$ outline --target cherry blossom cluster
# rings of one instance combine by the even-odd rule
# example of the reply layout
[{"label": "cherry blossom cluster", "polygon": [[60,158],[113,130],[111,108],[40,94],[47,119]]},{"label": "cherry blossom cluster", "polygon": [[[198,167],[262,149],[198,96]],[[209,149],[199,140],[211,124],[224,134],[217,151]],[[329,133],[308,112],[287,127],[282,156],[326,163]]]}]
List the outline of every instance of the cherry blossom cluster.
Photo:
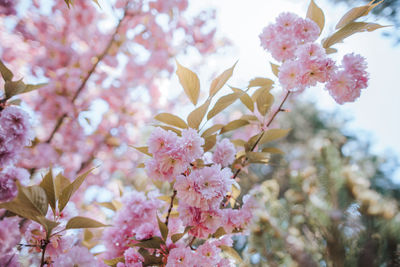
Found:
[{"label": "cherry blossom cluster", "polygon": [[[176,211],[172,208],[172,204],[160,200],[158,191],[152,191],[146,195],[139,192],[132,192],[122,198],[123,208],[117,212],[111,227],[104,230],[103,239],[106,249],[105,259],[110,259],[120,257],[124,257],[124,263],[118,263],[119,267],[141,266],[145,260],[139,251],[139,247],[133,246],[139,242],[161,236],[157,216],[167,213],[169,218],[167,221],[168,233],[164,248],[160,251],[152,249],[148,251],[163,256],[163,261],[166,266],[233,266],[230,260],[222,258],[220,246],[232,246],[231,235],[243,232],[246,225],[250,222],[255,204],[253,200],[246,195],[243,199],[243,204],[241,208],[235,207],[227,208],[229,193],[234,182],[232,172],[229,167],[235,159],[236,150],[233,144],[227,139],[223,139],[217,143],[213,154],[204,153],[203,146],[205,141],[195,130],[190,128],[182,130],[181,135],[158,127],[151,134],[148,141],[148,153],[153,156],[145,162],[145,169],[148,175],[152,179],[171,183],[175,192],[171,202],[176,197],[178,204]],[[194,238],[204,239],[205,243],[194,249],[188,242]],[[175,234],[181,233],[188,229],[187,237],[174,242],[171,237]],[[219,229],[223,229],[222,238],[211,238]],[[178,211],[179,216],[172,216],[171,212]]]},{"label": "cherry blossom cluster", "polygon": [[309,19],[304,19],[292,13],[282,13],[276,20],[276,24],[271,24],[265,27],[260,37],[262,47],[270,52],[273,58],[283,63],[279,69],[279,79],[280,83],[285,90],[301,92],[309,87],[314,86],[318,83],[326,83],[326,88],[337,103],[342,104],[346,102],[353,102],[360,94],[360,90],[367,87],[368,75],[366,71],[366,63],[364,58],[358,55],[350,54],[344,56],[341,67],[336,66],[335,61],[329,58],[324,48],[319,44],[315,42],[318,38],[320,33],[320,29],[316,23]]},{"label": "cherry blossom cluster", "polygon": [[16,181],[18,180],[22,185],[27,185],[29,181],[29,174],[25,169],[14,167],[13,164],[15,163],[24,147],[30,144],[33,134],[28,113],[20,108],[13,106],[7,106],[2,110],[0,112],[0,201],[8,201],[15,197],[17,193]]}]

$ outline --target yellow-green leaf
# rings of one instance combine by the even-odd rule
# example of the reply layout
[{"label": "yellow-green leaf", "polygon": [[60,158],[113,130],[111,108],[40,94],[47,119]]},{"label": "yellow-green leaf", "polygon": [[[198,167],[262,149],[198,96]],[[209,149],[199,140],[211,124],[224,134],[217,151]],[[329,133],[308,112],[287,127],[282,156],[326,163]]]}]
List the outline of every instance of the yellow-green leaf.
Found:
[{"label": "yellow-green leaf", "polygon": [[195,105],[197,104],[198,99],[200,91],[200,82],[198,76],[193,72],[187,68],[181,65],[180,65],[178,61],[176,61],[177,65],[177,69],[176,73],[182,86],[183,87],[186,94],[189,98],[191,102]]},{"label": "yellow-green leaf", "polygon": [[239,92],[235,92],[221,97],[215,104],[213,108],[211,109],[207,115],[207,119],[209,120],[210,119],[219,113],[232,104],[239,98],[243,95]]},{"label": "yellow-green leaf", "polygon": [[270,153],[262,152],[247,152],[246,155],[250,163],[261,163],[265,164],[269,162],[270,157]]},{"label": "yellow-green leaf", "polygon": [[265,132],[260,140],[259,145],[264,144],[284,137],[289,133],[291,129],[270,129]]},{"label": "yellow-green leaf", "polygon": [[13,77],[13,74],[10,69],[7,68],[1,60],[0,61],[0,72],[2,76],[4,81],[11,81]]},{"label": "yellow-green leaf", "polygon": [[208,99],[207,101],[197,108],[190,113],[187,118],[188,123],[189,127],[194,129],[198,129],[207,111],[211,101],[211,99]]},{"label": "yellow-green leaf", "polygon": [[65,229],[72,229],[91,228],[95,228],[104,227],[108,226],[93,219],[85,217],[79,216],[77,216],[72,218],[68,221],[66,226]]},{"label": "yellow-green leaf", "polygon": [[181,136],[182,133],[181,130],[175,128],[170,126],[164,125],[154,125],[155,127],[159,127],[167,131],[171,131],[176,133],[179,136]]},{"label": "yellow-green leaf", "polygon": [[224,252],[230,256],[235,259],[235,260],[239,265],[243,264],[243,260],[242,259],[238,253],[234,248],[228,246],[222,245],[220,246],[219,246],[222,250]]},{"label": "yellow-green leaf", "polygon": [[39,216],[38,215],[37,220],[40,224],[44,226],[45,229],[48,236],[50,236],[53,229],[59,225],[59,222],[57,222],[49,220],[43,216]]},{"label": "yellow-green leaf", "polygon": [[232,87],[230,88],[235,92],[239,92],[243,94],[240,96],[240,100],[249,110],[253,112],[254,110],[254,104],[252,100],[248,94],[244,91],[240,89]]},{"label": "yellow-green leaf", "polygon": [[330,47],[335,44],[341,42],[346,38],[358,32],[363,32],[367,31],[369,32],[388,26],[384,26],[377,24],[373,23],[361,22],[351,22],[330,36],[328,38],[324,39],[322,43],[324,48],[326,48]]},{"label": "yellow-green leaf", "polygon": [[103,262],[108,265],[110,266],[114,266],[113,267],[117,265],[120,262],[125,262],[125,258],[122,256],[120,257],[119,257],[112,259],[103,259]]},{"label": "yellow-green leaf", "polygon": [[4,87],[5,91],[5,95],[7,99],[24,92],[26,86],[22,81],[22,79],[21,79],[17,81],[6,81]]},{"label": "yellow-green leaf", "polygon": [[133,148],[144,154],[145,154],[151,157],[153,156],[152,154],[148,152],[148,146],[139,147],[131,146]]},{"label": "yellow-green leaf", "polygon": [[26,197],[39,212],[44,216],[47,214],[48,206],[48,202],[45,190],[39,186],[31,186],[29,187],[21,187],[22,192],[24,193],[22,197]]},{"label": "yellow-green leaf", "polygon": [[45,191],[47,198],[48,201],[53,211],[54,212],[56,208],[56,201],[57,201],[54,183],[52,172],[52,169],[50,169],[44,177],[41,183],[40,182],[40,187],[42,187]]},{"label": "yellow-green leaf", "polygon": [[216,78],[213,80],[211,84],[209,93],[210,97],[214,96],[225,84],[233,74],[233,71],[237,63],[237,61],[232,67],[226,70]]},{"label": "yellow-green leaf", "polygon": [[204,138],[209,136],[218,131],[225,125],[222,124],[216,124],[212,126],[206,130],[205,130],[201,136]]},{"label": "yellow-green leaf", "polygon": [[203,146],[204,152],[206,152],[212,149],[216,143],[216,138],[217,134],[213,134],[215,135],[211,135],[205,138],[204,139],[205,142]]},{"label": "yellow-green leaf", "polygon": [[187,226],[184,231],[185,232],[181,233],[175,234],[171,236],[171,241],[172,239],[173,243],[175,243],[181,239],[191,228],[194,228],[191,226]]},{"label": "yellow-green leaf", "polygon": [[178,116],[168,113],[161,113],[155,116],[156,121],[157,120],[164,123],[184,129],[188,127],[185,121],[178,117]]},{"label": "yellow-green leaf", "polygon": [[271,67],[271,69],[274,75],[277,77],[279,76],[279,68],[280,66],[276,64],[270,63]]},{"label": "yellow-green leaf", "polygon": [[64,176],[60,173],[56,176],[56,177],[54,181],[55,194],[57,201],[61,195],[63,190],[71,183],[69,179]]},{"label": "yellow-green leaf", "polygon": [[245,144],[247,142],[241,139],[234,139],[236,140],[231,140],[231,144],[232,143],[236,146],[243,147]]},{"label": "yellow-green leaf", "polygon": [[68,202],[71,196],[78,190],[80,186],[89,174],[94,168],[92,168],[76,178],[74,181],[65,188],[62,191],[58,204],[58,208],[60,212],[64,209]]},{"label": "yellow-green leaf", "polygon": [[258,77],[256,78],[255,78],[250,81],[248,86],[249,88],[254,87],[265,87],[271,90],[274,83],[271,79],[267,78],[264,78]]},{"label": "yellow-green leaf", "polygon": [[266,147],[268,148],[263,148],[262,151],[263,152],[274,154],[283,154],[285,153],[281,150],[277,148],[273,147]]},{"label": "yellow-green leaf", "polygon": [[117,210],[113,203],[111,202],[98,202],[97,204],[108,209],[115,211],[117,211]]},{"label": "yellow-green leaf", "polygon": [[159,219],[158,215],[157,214],[157,219],[160,232],[165,242],[167,240],[168,234],[168,228],[166,224]]},{"label": "yellow-green leaf", "polygon": [[40,83],[42,84],[37,84],[35,85],[31,84],[27,84],[25,87],[25,88],[22,93],[25,93],[30,92],[34,90],[40,89],[42,87],[47,85],[47,83]]},{"label": "yellow-green leaf", "polygon": [[161,244],[163,244],[165,243],[161,238],[157,236],[153,236],[152,238],[145,240],[143,240],[138,243],[133,244],[133,246],[135,246],[145,248],[151,248],[156,249],[160,248]]},{"label": "yellow-green leaf", "polygon": [[212,236],[214,238],[218,238],[222,237],[222,236],[227,234],[225,230],[224,231],[224,226],[223,228],[222,226],[218,228]]},{"label": "yellow-green leaf", "polygon": [[314,0],[311,0],[307,11],[307,18],[311,19],[312,20],[319,26],[320,30],[320,34],[321,34],[324,27],[325,21],[325,17],[323,12],[321,8],[317,6]]},{"label": "yellow-green leaf", "polygon": [[374,0],[370,2],[370,3],[366,5],[353,8],[346,13],[340,20],[337,24],[335,28],[337,29],[341,28],[354,21],[361,17],[368,15],[371,10],[378,5],[383,2],[383,0],[377,3],[373,3],[376,1]]},{"label": "yellow-green leaf", "polygon": [[221,129],[220,134],[228,132],[239,128],[249,124],[250,123],[246,120],[239,119],[230,122]]},{"label": "yellow-green leaf", "polygon": [[257,108],[261,115],[265,116],[266,114],[269,110],[273,103],[274,99],[273,95],[268,92],[270,91],[264,88],[260,88],[261,90],[256,100],[257,106]]}]

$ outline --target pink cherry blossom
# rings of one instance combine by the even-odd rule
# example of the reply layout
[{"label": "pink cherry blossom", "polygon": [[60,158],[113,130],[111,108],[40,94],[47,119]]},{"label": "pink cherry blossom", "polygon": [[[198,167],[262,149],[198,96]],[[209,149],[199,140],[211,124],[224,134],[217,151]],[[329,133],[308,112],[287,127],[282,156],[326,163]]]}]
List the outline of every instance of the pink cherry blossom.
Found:
[{"label": "pink cherry blossom", "polygon": [[232,164],[235,159],[236,150],[234,145],[227,139],[226,138],[218,142],[217,142],[215,150],[213,154],[213,162],[214,162],[221,165],[222,167],[226,167]]}]

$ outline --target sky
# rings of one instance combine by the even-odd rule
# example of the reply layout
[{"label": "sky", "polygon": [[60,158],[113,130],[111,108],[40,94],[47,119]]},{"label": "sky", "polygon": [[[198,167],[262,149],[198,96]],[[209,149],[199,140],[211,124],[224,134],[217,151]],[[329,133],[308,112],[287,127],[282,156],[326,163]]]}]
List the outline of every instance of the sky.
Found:
[{"label": "sky", "polygon": [[[341,44],[335,46],[339,51],[334,59],[340,60],[344,54],[353,52],[360,54],[366,58],[370,75],[369,87],[363,90],[361,96],[356,102],[343,105],[336,104],[326,91],[321,88],[308,89],[300,98],[312,99],[320,109],[331,111],[337,110],[347,118],[351,119],[349,126],[354,131],[368,136],[372,141],[372,151],[382,154],[393,153],[400,157],[400,102],[400,88],[398,81],[400,74],[400,46],[394,46],[392,39],[382,36],[386,29],[365,33],[360,33],[348,38]],[[239,60],[233,76],[229,83],[236,84],[244,83],[257,76],[273,77],[268,64],[272,60],[260,46],[259,35],[264,27],[273,22],[282,11],[290,11],[304,17],[306,13],[309,1],[304,0],[251,0],[247,1],[239,0],[203,0],[201,1],[192,1],[192,8],[196,10],[212,6],[217,9],[217,24],[218,34],[231,40],[233,47],[222,57],[215,58],[208,62],[210,67],[222,69],[230,67],[235,61]],[[344,4],[334,4],[325,0],[316,0],[317,4],[324,10],[326,22],[322,37],[326,36],[334,31],[334,26],[350,7]],[[386,25],[391,24],[382,19],[369,16],[367,21]],[[394,180],[400,183],[400,170],[395,173]]]}]

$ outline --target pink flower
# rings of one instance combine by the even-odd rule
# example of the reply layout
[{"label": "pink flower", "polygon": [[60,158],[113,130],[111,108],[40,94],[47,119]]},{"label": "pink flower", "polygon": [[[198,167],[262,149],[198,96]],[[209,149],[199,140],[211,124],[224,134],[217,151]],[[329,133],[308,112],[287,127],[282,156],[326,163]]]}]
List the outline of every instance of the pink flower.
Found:
[{"label": "pink flower", "polygon": [[301,43],[313,42],[318,39],[320,31],[320,29],[318,25],[313,21],[307,18],[308,19],[303,19],[299,20],[295,27],[295,35],[300,41],[301,39]]},{"label": "pink flower", "polygon": [[65,251],[57,257],[54,260],[54,266],[61,267],[81,266],[83,267],[100,266],[100,265],[86,247],[80,246],[74,246],[71,248],[66,252]]},{"label": "pink flower", "polygon": [[218,207],[225,194],[230,190],[232,183],[231,179],[232,173],[229,168],[220,169],[220,165],[214,165],[212,166],[194,170],[186,177],[182,175],[178,177],[175,186],[178,198],[183,200],[187,204],[197,208],[208,209],[212,207]]},{"label": "pink flower", "polygon": [[351,74],[354,78],[356,82],[355,87],[361,89],[366,88],[367,86],[368,78],[368,74],[366,70],[367,66],[367,61],[366,63],[365,58],[359,55],[354,55],[356,54],[352,53],[344,56],[342,60],[342,65],[345,71]]},{"label": "pink flower", "polygon": [[185,267],[196,266],[194,261],[193,260],[194,255],[193,254],[190,248],[186,247],[183,247],[179,248],[175,248],[171,250],[168,256],[168,259],[166,267]]},{"label": "pink flower", "polygon": [[156,127],[150,136],[148,142],[148,149],[150,153],[155,154],[159,153],[163,151],[168,151],[171,149],[175,148],[175,147],[178,142],[178,137],[175,133],[171,131],[167,131],[159,127]]},{"label": "pink flower", "polygon": [[17,190],[16,181],[18,180],[21,184],[26,185],[29,183],[29,176],[30,178],[29,172],[22,168],[10,167],[8,167],[0,172],[0,201],[9,201],[13,199],[17,194]]},{"label": "pink flower", "polygon": [[125,267],[139,267],[143,266],[142,263],[143,261],[144,263],[144,259],[140,253],[138,253],[136,248],[128,248],[124,253],[125,263]]},{"label": "pink flower", "polygon": [[226,167],[233,163],[235,159],[236,150],[234,145],[227,139],[226,138],[216,144],[216,146],[215,150],[213,154],[213,162],[219,164],[223,167]]},{"label": "pink flower", "polygon": [[356,86],[356,82],[351,74],[343,70],[337,72],[333,75],[331,79],[326,85],[326,87],[330,94],[338,104],[343,104],[346,102],[352,102],[360,96],[360,90]]},{"label": "pink flower", "polygon": [[28,145],[33,137],[33,133],[31,129],[31,125],[29,121],[29,115],[23,110],[14,106],[9,106],[0,112],[0,127],[15,139],[19,141],[22,147]]},{"label": "pink flower", "polygon": [[279,73],[279,81],[284,89],[288,91],[301,91],[305,88],[304,87],[301,83],[301,78],[303,70],[301,64],[297,61],[292,60],[288,60],[281,65]]},{"label": "pink flower", "polygon": [[[20,217],[4,217],[0,222],[0,266],[6,266],[9,260],[13,258],[13,262],[17,261],[18,257],[16,249],[14,250],[21,239],[21,234],[19,228]],[[19,266],[17,265],[9,265],[12,266]]]},{"label": "pink flower", "polygon": [[188,129],[184,129],[182,132],[182,137],[179,143],[180,143],[181,146],[183,150],[187,161],[191,162],[199,158],[203,155],[204,151],[203,150],[202,145],[204,145],[204,139],[198,134],[196,130],[190,128]]}]

